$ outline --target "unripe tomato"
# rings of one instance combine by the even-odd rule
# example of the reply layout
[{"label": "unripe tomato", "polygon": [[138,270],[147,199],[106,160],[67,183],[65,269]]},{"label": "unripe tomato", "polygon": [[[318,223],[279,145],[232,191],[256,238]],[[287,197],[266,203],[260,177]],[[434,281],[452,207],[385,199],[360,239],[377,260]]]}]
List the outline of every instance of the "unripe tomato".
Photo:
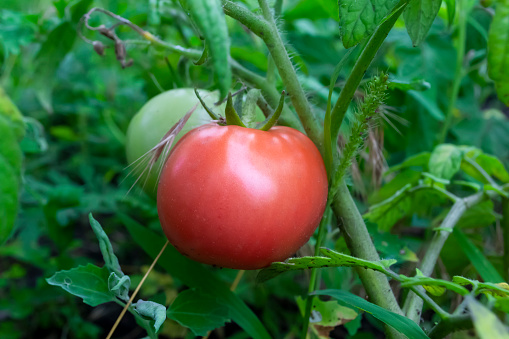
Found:
[{"label": "unripe tomato", "polygon": [[[198,101],[193,89],[185,88],[171,90],[160,94],[149,100],[132,119],[127,130],[126,147],[126,153],[129,164],[134,162],[155,146],[174,124],[178,122]],[[183,129],[176,137],[174,144],[186,133],[196,127],[208,123],[211,119],[200,103]],[[157,183],[161,161],[161,158],[154,166],[145,183],[146,176],[143,176],[138,182],[148,194],[154,197],[156,196]],[[218,92],[211,93],[204,90],[200,90],[200,95],[211,109],[214,103],[218,100]],[[136,167],[135,176],[139,176],[146,167],[146,161],[136,168],[137,162],[132,166]],[[224,108],[217,108],[217,112],[224,111]]]},{"label": "unripe tomato", "polygon": [[163,229],[170,242],[183,254],[199,262],[224,267],[239,269],[257,269],[288,258],[306,243],[318,225],[325,208],[328,188],[326,171],[319,151],[307,136],[294,129],[279,126],[263,131],[236,126],[222,126],[212,123],[194,129],[185,135],[173,149],[162,171],[158,189],[157,204],[159,216]]}]

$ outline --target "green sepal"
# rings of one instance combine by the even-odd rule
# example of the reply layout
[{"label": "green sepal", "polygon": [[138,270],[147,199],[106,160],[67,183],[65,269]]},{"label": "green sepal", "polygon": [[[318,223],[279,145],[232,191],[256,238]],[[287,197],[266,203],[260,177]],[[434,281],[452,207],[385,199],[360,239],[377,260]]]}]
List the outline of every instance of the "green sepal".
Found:
[{"label": "green sepal", "polygon": [[267,131],[275,125],[281,114],[284,106],[284,102],[285,92],[284,89],[281,94],[280,100],[278,106],[272,115],[267,118],[265,123],[264,124],[260,129],[260,130],[265,131]]},{"label": "green sepal", "polygon": [[206,44],[203,51],[203,52],[200,58],[200,59],[195,62],[194,63],[193,61],[194,65],[199,66],[204,64],[208,59],[208,48]]},{"label": "green sepal", "polygon": [[238,114],[233,106],[232,96],[230,92],[229,91],[228,96],[227,103],[225,113],[226,121],[227,125],[235,125],[237,126],[246,127],[240,118]]},{"label": "green sepal", "polygon": [[198,99],[203,107],[209,115],[213,120],[219,120],[219,118],[206,104],[203,100],[198,92],[197,88],[194,88],[194,91]]}]

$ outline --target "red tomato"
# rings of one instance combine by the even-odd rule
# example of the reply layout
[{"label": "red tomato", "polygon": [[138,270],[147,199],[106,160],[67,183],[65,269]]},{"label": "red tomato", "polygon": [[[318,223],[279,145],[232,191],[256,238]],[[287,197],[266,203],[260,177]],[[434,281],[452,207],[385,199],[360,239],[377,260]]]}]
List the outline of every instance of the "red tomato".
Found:
[{"label": "red tomato", "polygon": [[318,225],[325,208],[328,188],[326,171],[319,151],[309,138],[297,130],[279,126],[264,131],[236,126],[220,126],[216,124],[207,124],[190,131],[176,144],[163,169],[158,188],[157,204],[159,216],[163,229],[170,242],[183,254],[199,262],[223,267],[239,269],[256,269],[266,267],[272,262],[285,260],[306,243]]}]

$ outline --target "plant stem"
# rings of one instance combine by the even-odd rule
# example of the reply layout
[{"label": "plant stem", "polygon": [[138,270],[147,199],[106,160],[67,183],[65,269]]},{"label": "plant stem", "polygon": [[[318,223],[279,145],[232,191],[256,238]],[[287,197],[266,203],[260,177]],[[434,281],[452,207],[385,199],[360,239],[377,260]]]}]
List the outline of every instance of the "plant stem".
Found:
[{"label": "plant stem", "polygon": [[408,4],[408,0],[401,0],[396,7],[397,11],[390,16],[386,21],[379,25],[369,40],[366,46],[357,60],[345,84],[340,93],[340,95],[331,112],[331,132],[332,142],[335,143],[339,134],[339,130],[351,101],[365,73],[388,34],[401,14]]},{"label": "plant stem", "polygon": [[452,120],[453,114],[461,83],[463,76],[463,65],[465,53],[465,47],[467,24],[467,15],[465,7],[467,1],[458,1],[458,39],[456,64],[455,75],[444,122],[438,142],[438,144],[445,142]]},{"label": "plant stem", "polygon": [[501,224],[503,233],[504,247],[504,255],[503,259],[504,265],[504,277],[506,281],[509,281],[509,198],[502,198],[502,215]]},{"label": "plant stem", "polygon": [[[481,201],[484,196],[484,192],[479,192],[475,194],[458,200],[453,205],[446,217],[440,225],[441,230],[435,233],[428,248],[419,268],[425,276],[431,276],[441,251],[451,232],[447,230],[452,230],[464,213],[470,208]],[[406,312],[406,316],[418,324],[419,323],[423,302],[415,293],[409,293],[406,300],[403,308]]]},{"label": "plant stem", "polygon": [[323,148],[323,131],[320,124],[311,110],[311,107],[297,76],[297,74],[290,59],[272,16],[270,9],[265,1],[259,0],[264,18],[259,17],[248,10],[230,1],[223,0],[223,8],[225,13],[243,24],[262,39],[263,39],[275,63],[289,96],[307,134],[322,152]]},{"label": "plant stem", "polygon": [[[315,287],[319,285],[318,281],[318,277],[319,269],[315,268],[311,269],[310,280],[308,287],[308,295],[306,299],[305,309],[303,323],[303,327],[301,333],[301,338],[306,338],[308,330],[311,311],[314,296],[310,296],[311,293],[315,291]],[[330,221],[331,211],[328,207],[323,217],[320,224],[314,251],[314,256],[319,256],[321,246],[323,242],[326,231],[326,227]],[[326,205],[329,206],[329,204]]]},{"label": "plant stem", "polygon": [[441,339],[445,337],[451,333],[457,331],[470,329],[474,326],[470,315],[458,315],[456,316],[452,316],[448,318],[442,320],[434,327],[432,329],[427,335],[432,339]]},{"label": "plant stem", "polygon": [[[149,274],[166,248],[170,241],[166,241],[166,242],[156,257],[138,285],[128,301],[125,305],[124,308],[117,319],[106,338],[106,339],[110,339],[112,336],[118,325],[133,301]],[[148,333],[151,329],[151,326],[147,330]]]},{"label": "plant stem", "polygon": [[[332,208],[339,222],[339,226],[352,255],[363,259],[376,261],[380,259],[375,247],[368,232],[363,219],[352,198],[346,185],[343,181],[339,187],[334,200],[332,204]],[[370,301],[386,309],[399,314],[403,314],[392,291],[387,278],[384,274],[367,269],[357,268],[357,272],[370,299]],[[389,337],[398,338],[404,338],[403,335],[389,326],[386,326],[386,330]]]}]

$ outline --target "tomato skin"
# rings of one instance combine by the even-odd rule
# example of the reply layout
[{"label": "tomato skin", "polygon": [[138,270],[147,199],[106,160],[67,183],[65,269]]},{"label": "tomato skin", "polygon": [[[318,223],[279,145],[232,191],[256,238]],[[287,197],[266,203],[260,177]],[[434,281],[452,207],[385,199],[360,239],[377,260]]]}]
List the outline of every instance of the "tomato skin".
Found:
[{"label": "tomato skin", "polygon": [[219,126],[215,124],[208,124],[192,130],[184,136],[174,148],[163,169],[158,188],[157,206],[162,227],[169,241],[183,254],[199,262],[224,267],[239,269],[256,269],[268,266],[272,262],[285,260],[306,243],[318,225],[325,208],[328,188],[326,171],[319,151],[306,135],[291,128],[279,126],[263,131],[235,126]]},{"label": "tomato skin", "polygon": [[[187,88],[181,88],[167,91],[156,96],[149,100],[132,119],[127,130],[126,141],[126,154],[128,162],[135,168],[134,175],[138,176],[146,166],[147,162],[140,163],[136,161],[156,145],[172,126],[178,122],[198,101],[193,89]],[[211,118],[202,106],[199,103],[197,108],[193,113],[183,129],[174,140],[174,144],[186,133],[192,129],[199,126],[210,122]],[[161,166],[161,162],[159,159],[148,176],[144,175],[138,182],[149,195],[155,198],[159,174]],[[218,93],[200,90],[200,95],[209,107],[213,108],[214,102],[218,100]],[[214,110],[221,113],[225,109],[221,107]]]}]

